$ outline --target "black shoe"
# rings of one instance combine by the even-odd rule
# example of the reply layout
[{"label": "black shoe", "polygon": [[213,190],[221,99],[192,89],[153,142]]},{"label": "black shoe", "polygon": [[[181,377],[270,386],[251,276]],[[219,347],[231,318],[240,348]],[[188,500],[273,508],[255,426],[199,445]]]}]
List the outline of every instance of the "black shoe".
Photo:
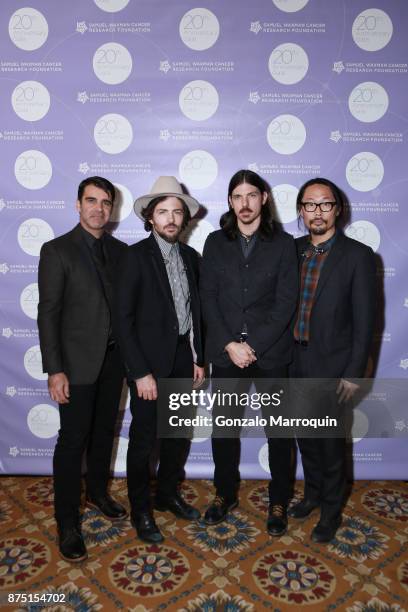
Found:
[{"label": "black shoe", "polygon": [[112,521],[118,520],[122,520],[127,518],[128,514],[127,510],[120,504],[114,500],[106,494],[96,497],[87,497],[87,506],[93,507],[97,509],[108,519]]},{"label": "black shoe", "polygon": [[287,513],[289,517],[297,519],[301,519],[305,518],[310,515],[313,510],[318,507],[319,504],[317,502],[306,499],[302,499],[301,501],[295,504],[288,509]]},{"label": "black shoe", "polygon": [[154,505],[155,509],[162,511],[171,511],[176,517],[188,520],[198,520],[201,515],[198,509],[189,504],[178,493],[173,496],[165,498],[156,497]]},{"label": "black shoe", "polygon": [[88,555],[80,529],[73,525],[67,526],[62,525],[58,526],[59,544],[59,552],[61,557],[68,562],[77,563],[86,559]]},{"label": "black shoe", "polygon": [[221,496],[217,495],[212,503],[208,508],[205,513],[203,520],[205,524],[210,525],[215,525],[220,523],[225,520],[229,512],[238,506],[238,499],[227,499]]},{"label": "black shoe", "polygon": [[132,524],[135,528],[140,539],[146,542],[155,544],[163,542],[164,538],[162,534],[156,524],[153,516],[151,512],[147,511],[132,516]]},{"label": "black shoe", "polygon": [[287,518],[287,510],[285,506],[278,504],[270,505],[269,510],[267,522],[267,530],[270,535],[275,536],[280,536],[284,534],[287,530],[288,523]]},{"label": "black shoe", "polygon": [[321,519],[317,524],[312,531],[311,538],[313,542],[320,543],[326,543],[331,541],[335,536],[337,531],[341,524],[341,518],[333,520],[328,520],[326,521]]}]

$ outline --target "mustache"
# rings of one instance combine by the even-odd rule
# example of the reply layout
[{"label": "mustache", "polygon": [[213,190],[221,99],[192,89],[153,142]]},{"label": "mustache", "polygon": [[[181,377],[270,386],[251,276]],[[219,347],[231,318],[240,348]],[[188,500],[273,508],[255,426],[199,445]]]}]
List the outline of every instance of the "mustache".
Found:
[{"label": "mustache", "polygon": [[248,212],[253,212],[253,210],[252,209],[248,207],[246,207],[242,208],[239,212],[239,213]]}]

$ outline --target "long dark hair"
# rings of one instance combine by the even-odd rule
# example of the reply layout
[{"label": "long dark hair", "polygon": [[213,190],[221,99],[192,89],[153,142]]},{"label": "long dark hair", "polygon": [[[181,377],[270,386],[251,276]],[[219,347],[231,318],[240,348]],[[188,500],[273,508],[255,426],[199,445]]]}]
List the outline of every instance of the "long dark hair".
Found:
[{"label": "long dark hair", "polygon": [[[262,193],[267,193],[267,199],[261,210],[261,219],[259,228],[259,232],[262,237],[267,237],[273,234],[274,229],[274,225],[272,213],[272,196],[270,187],[266,181],[256,173],[250,170],[245,169],[241,169],[232,176],[228,188],[228,201],[236,187],[244,183],[249,184],[255,187]],[[229,210],[220,217],[220,226],[230,240],[236,239],[239,233],[237,222],[237,218],[233,209],[229,207]]]}]

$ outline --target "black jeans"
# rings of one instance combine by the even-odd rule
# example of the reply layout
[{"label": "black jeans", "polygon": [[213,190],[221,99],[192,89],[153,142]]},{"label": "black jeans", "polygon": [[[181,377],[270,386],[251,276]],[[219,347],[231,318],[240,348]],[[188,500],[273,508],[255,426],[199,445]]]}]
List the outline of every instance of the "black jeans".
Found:
[{"label": "black jeans", "polygon": [[[304,475],[304,498],[321,506],[321,519],[326,520],[335,520],[341,515],[346,489],[346,445],[344,437],[322,438],[304,438],[298,437],[297,442],[301,456]],[[296,378],[310,378],[310,358],[307,347],[296,345],[293,364],[291,368],[292,376]],[[330,394],[322,390],[319,403],[328,405],[337,404],[337,398],[334,391]],[[340,407],[340,411],[345,409]]]},{"label": "black jeans", "polygon": [[[214,472],[214,483],[216,490],[216,494],[231,500],[237,497],[240,478],[239,468],[241,445],[240,437],[230,438],[221,438],[212,435],[212,450],[215,467]],[[291,494],[291,470],[293,463],[293,440],[289,438],[268,438],[268,455],[269,467],[272,479],[269,484],[269,501],[271,505],[278,504],[287,505]],[[213,366],[212,379],[231,378],[240,378],[238,393],[247,393],[252,383],[256,383],[256,379],[280,378],[286,378],[288,370],[285,366],[264,370],[253,364],[243,369],[232,364],[228,367]]]},{"label": "black jeans", "polygon": [[[147,400],[138,397],[136,385],[133,381],[130,385],[131,402],[130,407],[132,415],[132,420],[129,432],[129,443],[127,457],[127,474],[128,494],[131,507],[131,513],[134,518],[138,513],[149,511],[151,507],[150,494],[150,458],[157,441],[157,401]],[[157,476],[157,495],[164,498],[176,495],[178,485],[190,447],[190,440],[183,438],[164,438],[160,440],[159,465]],[[180,337],[172,370],[167,378],[193,378],[193,357],[188,337]]]},{"label": "black jeans", "polygon": [[59,404],[60,420],[60,428],[53,459],[55,510],[56,523],[75,524],[79,521],[79,514],[81,487],[81,472],[83,453],[87,450],[87,468],[86,479],[87,493],[93,497],[105,494],[110,476],[110,465],[120,398],[123,385],[124,371],[117,346],[107,351],[99,376],[93,384],[79,385],[70,385],[70,397],[69,404]]}]

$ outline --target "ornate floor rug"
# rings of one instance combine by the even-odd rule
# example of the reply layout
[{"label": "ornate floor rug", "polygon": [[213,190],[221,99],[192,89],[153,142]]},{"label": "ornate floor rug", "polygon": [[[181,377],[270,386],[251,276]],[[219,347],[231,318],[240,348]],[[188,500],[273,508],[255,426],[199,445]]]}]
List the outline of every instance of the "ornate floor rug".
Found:
[{"label": "ornate floor rug", "polygon": [[[376,482],[356,481],[345,510],[343,523],[334,540],[327,545],[313,543],[310,539],[311,530],[318,518],[317,511],[301,522],[290,518],[288,533],[279,538],[271,538],[265,531],[268,499],[266,481],[242,481],[240,491],[240,504],[222,524],[210,528],[201,522],[188,523],[167,512],[156,512],[156,519],[165,537],[163,545],[147,545],[138,540],[128,520],[112,523],[94,509],[83,509],[82,526],[90,558],[80,564],[70,564],[59,558],[53,514],[52,480],[48,477],[0,477],[0,610],[97,611],[127,610],[134,612],[181,611],[185,612],[288,611],[302,608],[311,612],[342,610],[349,612],[408,612],[408,484],[398,481]],[[211,481],[192,480],[183,485],[184,497],[202,510],[207,506],[213,495]],[[126,479],[113,479],[111,491],[114,497],[126,504]],[[297,482],[295,498],[300,497],[302,484]]]}]

